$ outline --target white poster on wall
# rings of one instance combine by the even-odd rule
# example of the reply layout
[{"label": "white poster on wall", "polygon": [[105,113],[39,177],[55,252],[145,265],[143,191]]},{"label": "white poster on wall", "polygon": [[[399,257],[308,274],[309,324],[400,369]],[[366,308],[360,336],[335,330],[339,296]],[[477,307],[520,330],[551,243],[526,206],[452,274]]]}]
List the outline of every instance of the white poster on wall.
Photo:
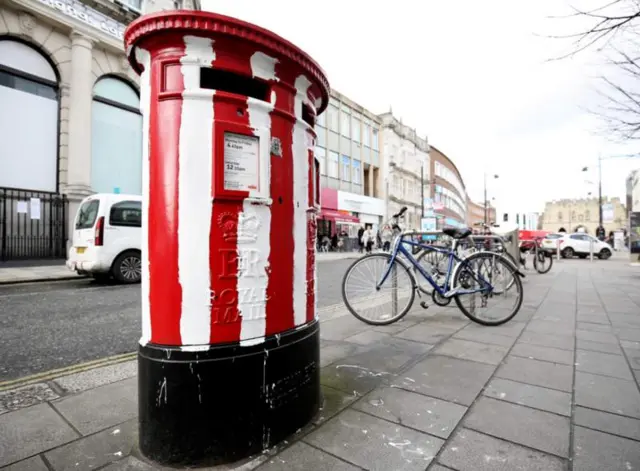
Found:
[{"label": "white poster on wall", "polygon": [[31,198],[30,201],[30,209],[31,207],[30,215],[31,219],[35,220],[39,220],[41,217],[41,200],[38,198]]},{"label": "white poster on wall", "polygon": [[260,187],[259,137],[254,136],[249,136],[233,133],[225,132],[224,137],[224,190],[230,190],[260,192]]},{"label": "white poster on wall", "polygon": [[17,204],[17,213],[20,214],[27,214],[28,212],[28,202],[26,201],[18,201]]}]

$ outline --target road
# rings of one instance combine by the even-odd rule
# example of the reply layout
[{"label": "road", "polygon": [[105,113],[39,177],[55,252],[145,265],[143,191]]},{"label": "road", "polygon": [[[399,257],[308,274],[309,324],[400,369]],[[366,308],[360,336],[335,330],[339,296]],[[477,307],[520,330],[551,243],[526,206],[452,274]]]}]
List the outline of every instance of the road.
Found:
[{"label": "road", "polygon": [[[43,283],[24,285],[0,286],[0,344],[2,348],[0,364],[0,381],[8,380],[118,354],[135,351],[141,330],[140,321],[140,286],[100,285],[88,280],[81,279],[67,282]],[[318,263],[319,293],[319,308],[341,302],[341,283],[343,272],[353,260],[338,260]]]}]

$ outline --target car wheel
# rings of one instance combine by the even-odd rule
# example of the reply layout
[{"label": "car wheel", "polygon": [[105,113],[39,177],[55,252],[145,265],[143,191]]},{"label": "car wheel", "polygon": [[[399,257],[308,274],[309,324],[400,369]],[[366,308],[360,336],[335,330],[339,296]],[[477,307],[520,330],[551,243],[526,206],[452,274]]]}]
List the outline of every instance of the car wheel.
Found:
[{"label": "car wheel", "polygon": [[606,249],[603,249],[599,252],[598,257],[603,260],[609,259],[610,258],[612,254],[610,250],[605,248]]},{"label": "car wheel", "polygon": [[570,247],[566,247],[562,252],[563,257],[566,258],[573,258],[574,254],[574,250]]},{"label": "car wheel", "polygon": [[131,284],[134,283],[139,283],[141,279],[141,257],[140,252],[134,251],[128,251],[119,255],[114,262],[113,269],[113,275],[116,280],[121,283]]}]

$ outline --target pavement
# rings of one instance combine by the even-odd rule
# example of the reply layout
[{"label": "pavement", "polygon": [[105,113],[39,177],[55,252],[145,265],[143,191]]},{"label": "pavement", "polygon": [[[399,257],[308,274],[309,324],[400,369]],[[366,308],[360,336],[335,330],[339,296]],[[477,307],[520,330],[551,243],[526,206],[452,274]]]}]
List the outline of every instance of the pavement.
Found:
[{"label": "pavement", "polygon": [[[614,258],[602,264],[579,260],[556,263],[550,274],[531,274],[524,280],[525,298],[521,311],[512,321],[500,327],[484,327],[471,323],[453,307],[412,310],[403,320],[386,327],[368,327],[335,305],[321,309],[321,379],[325,405],[312,423],[279,445],[241,463],[209,469],[214,470],[426,470],[432,471],[465,470],[603,471],[640,469],[640,273]],[[143,459],[137,448],[137,384],[135,360],[126,359],[112,364],[43,379],[36,377],[16,390],[0,385],[0,467],[4,470],[165,470]]]},{"label": "pavement", "polygon": [[[84,278],[66,268],[64,261],[47,261],[46,264],[33,265],[32,263],[0,263],[0,285],[34,282],[69,280]],[[328,252],[330,253],[319,252],[316,259],[321,262],[358,258],[361,254],[357,252]]]}]

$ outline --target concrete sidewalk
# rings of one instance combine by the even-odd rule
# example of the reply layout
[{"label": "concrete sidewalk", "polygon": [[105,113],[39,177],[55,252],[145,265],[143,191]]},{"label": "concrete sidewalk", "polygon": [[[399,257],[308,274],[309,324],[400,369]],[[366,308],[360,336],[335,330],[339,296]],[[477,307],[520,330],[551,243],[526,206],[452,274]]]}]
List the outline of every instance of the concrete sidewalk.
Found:
[{"label": "concrete sidewalk", "polygon": [[[284,443],[244,463],[216,468],[269,471],[285,470],[473,470],[604,471],[640,469],[640,273],[621,263],[593,263],[577,260],[558,264],[546,275],[531,274],[524,280],[525,300],[519,315],[506,325],[490,328],[470,323],[455,307],[416,309],[395,325],[375,328],[362,323],[340,309],[321,311],[323,408],[314,422]],[[144,461],[137,450],[136,362],[130,361],[47,381],[0,394],[0,466],[12,471],[33,470],[145,470],[162,469]]]}]

